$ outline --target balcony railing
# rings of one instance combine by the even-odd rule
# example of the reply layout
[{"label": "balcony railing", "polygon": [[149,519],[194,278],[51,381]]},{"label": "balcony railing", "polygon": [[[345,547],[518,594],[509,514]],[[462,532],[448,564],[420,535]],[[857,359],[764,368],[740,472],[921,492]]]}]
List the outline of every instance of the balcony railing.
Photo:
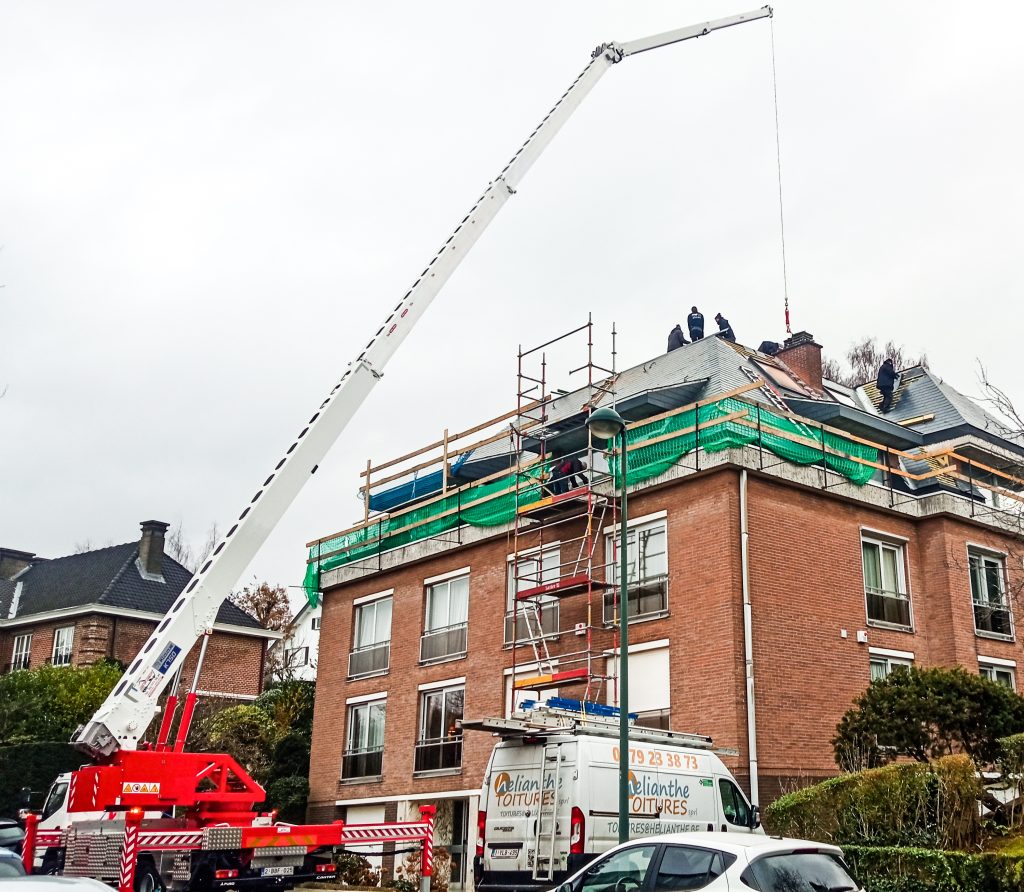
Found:
[{"label": "balcony railing", "polygon": [[[630,622],[643,618],[667,612],[667,575],[647,577],[643,581],[630,583],[628,589]],[[618,623],[616,614],[620,590],[617,586],[604,591],[604,623],[609,624]]]},{"label": "balcony railing", "polygon": [[453,738],[420,740],[416,743],[414,767],[414,772],[425,772],[449,769],[461,769],[462,749],[462,735]]},{"label": "balcony railing", "polygon": [[377,643],[356,648],[351,651],[349,656],[348,673],[349,679],[387,672],[389,668],[390,656],[390,639],[389,641]]},{"label": "balcony railing", "polygon": [[[504,631],[504,643],[509,645],[512,641],[513,621],[516,626],[516,643],[528,642],[537,638],[538,626],[538,616],[532,608],[524,605],[516,611],[506,613]],[[555,601],[544,605],[539,611],[539,619],[540,633],[542,637],[553,637],[559,633],[559,603]]]},{"label": "balcony railing", "polygon": [[421,636],[420,663],[431,663],[462,656],[467,653],[468,628],[467,623],[464,623],[427,631]]},{"label": "balcony railing", "polygon": [[909,628],[911,624],[909,597],[905,594],[873,588],[866,588],[867,614],[868,619],[872,621]]},{"label": "balcony railing", "polygon": [[1013,631],[1011,613],[1008,607],[1002,605],[986,603],[976,601],[973,606],[976,633],[1001,637],[1009,639],[1013,637]]},{"label": "balcony railing", "polygon": [[361,749],[348,750],[343,753],[342,764],[342,779],[348,779],[374,777],[379,777],[382,773],[382,765],[383,747],[373,747]]}]

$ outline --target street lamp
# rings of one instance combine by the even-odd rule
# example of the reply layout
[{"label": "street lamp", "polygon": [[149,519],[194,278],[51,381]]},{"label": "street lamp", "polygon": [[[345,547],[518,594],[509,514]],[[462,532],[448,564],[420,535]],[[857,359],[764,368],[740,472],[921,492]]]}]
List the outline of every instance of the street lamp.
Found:
[{"label": "street lamp", "polygon": [[587,425],[592,435],[600,439],[613,440],[618,435],[620,443],[620,497],[621,505],[619,554],[620,560],[620,611],[619,615],[620,635],[620,676],[619,699],[620,718],[619,733],[619,817],[618,836],[620,844],[629,840],[629,725],[628,684],[628,619],[627,508],[627,451],[626,422],[618,412],[607,406],[592,412],[587,421]]}]

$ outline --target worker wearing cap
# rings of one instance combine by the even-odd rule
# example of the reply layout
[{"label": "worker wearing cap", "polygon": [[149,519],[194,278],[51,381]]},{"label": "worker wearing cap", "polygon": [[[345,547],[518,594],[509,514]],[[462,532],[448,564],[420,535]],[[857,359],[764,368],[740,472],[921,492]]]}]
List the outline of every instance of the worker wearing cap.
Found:
[{"label": "worker wearing cap", "polygon": [[876,382],[877,387],[882,395],[882,400],[878,410],[883,414],[888,412],[892,406],[892,402],[893,392],[897,377],[892,358],[886,358],[883,362],[879,370]]}]

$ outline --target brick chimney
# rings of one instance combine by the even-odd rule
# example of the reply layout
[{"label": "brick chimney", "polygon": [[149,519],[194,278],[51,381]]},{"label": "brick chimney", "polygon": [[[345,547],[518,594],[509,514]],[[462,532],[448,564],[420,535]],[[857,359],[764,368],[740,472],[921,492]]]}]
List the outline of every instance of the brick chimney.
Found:
[{"label": "brick chimney", "polygon": [[165,534],[170,524],[155,520],[148,520],[141,523],[142,532],[139,549],[139,563],[140,569],[145,575],[162,578],[162,565],[164,554],[164,544]]},{"label": "brick chimney", "polygon": [[817,392],[823,392],[822,373],[822,347],[814,341],[813,337],[810,333],[803,331],[797,333],[786,339],[782,348],[778,351],[777,356],[799,375],[801,379]]},{"label": "brick chimney", "polygon": [[11,580],[20,573],[34,563],[37,559],[36,554],[7,548],[0,548],[0,579]]}]

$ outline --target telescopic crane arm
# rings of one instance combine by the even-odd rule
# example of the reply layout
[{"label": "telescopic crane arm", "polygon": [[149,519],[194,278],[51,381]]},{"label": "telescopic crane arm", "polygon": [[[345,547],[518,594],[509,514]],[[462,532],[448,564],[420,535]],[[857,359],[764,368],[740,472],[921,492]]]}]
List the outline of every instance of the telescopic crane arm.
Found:
[{"label": "telescopic crane arm", "polygon": [[517,187],[528,170],[607,69],[628,56],[700,36],[738,24],[772,16],[770,6],[751,12],[620,44],[604,44],[595,50],[588,64],[470,210],[327,396],[161,622],[93,718],[76,733],[74,745],[97,758],[111,757],[119,748],[135,749],[158,709],[158,699],[197,640],[212,627],[216,613],[260,547],[381,377],[383,369],[464,257]]}]

